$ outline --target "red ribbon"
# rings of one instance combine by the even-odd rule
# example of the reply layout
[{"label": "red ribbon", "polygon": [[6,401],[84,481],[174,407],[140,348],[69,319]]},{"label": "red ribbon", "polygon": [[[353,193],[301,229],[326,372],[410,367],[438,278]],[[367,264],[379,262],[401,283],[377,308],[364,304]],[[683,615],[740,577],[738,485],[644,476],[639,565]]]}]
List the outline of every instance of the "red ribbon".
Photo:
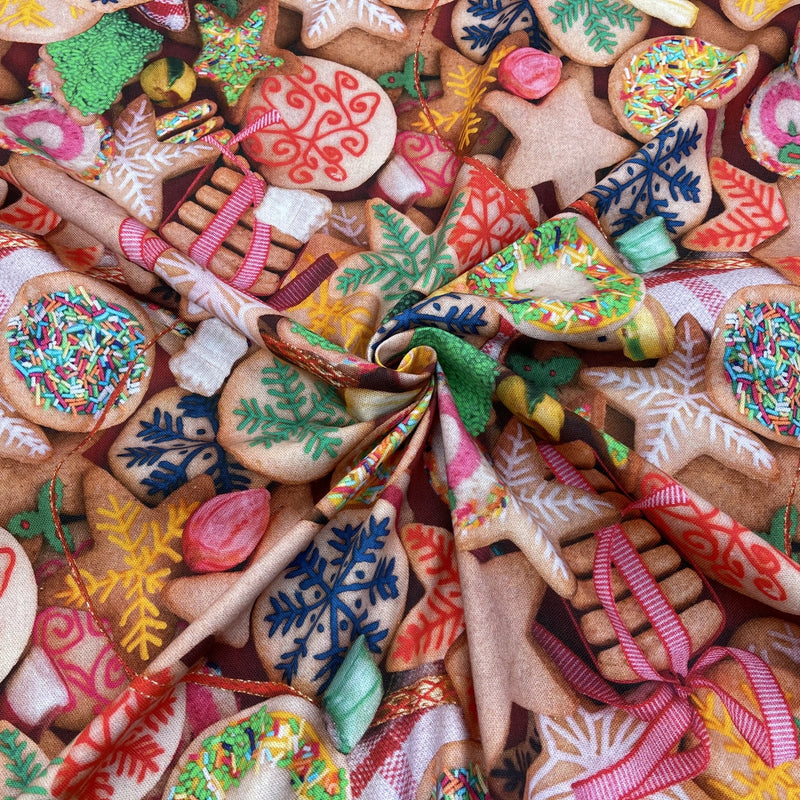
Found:
[{"label": "red ribbon", "polygon": [[[598,543],[594,564],[594,586],[631,668],[642,680],[651,684],[652,692],[641,702],[626,701],[607,681],[584,664],[563,643],[536,623],[533,634],[575,690],[602,703],[623,709],[649,724],[633,751],[613,765],[572,785],[576,800],[595,800],[599,797],[636,800],[695,777],[707,767],[710,759],[710,740],[703,721],[691,697],[701,687],[713,691],[721,700],[738,731],[761,759],[771,767],[798,758],[800,750],[792,716],[785,697],[768,665],[755,654],[736,648],[711,646],[690,667],[691,641],[688,632],[619,524],[597,531]],[[612,563],[624,579],[664,647],[669,659],[669,669],[661,674],[652,667],[620,617],[611,584]],[[746,673],[761,719],[704,674],[707,669],[727,657],[735,659]],[[549,445],[540,445],[540,450],[559,481],[579,486],[585,482],[580,473]],[[678,485],[670,491],[646,497],[628,508],[649,508],[671,504],[684,492]],[[686,750],[677,750],[686,733],[692,732],[698,741]]]}]

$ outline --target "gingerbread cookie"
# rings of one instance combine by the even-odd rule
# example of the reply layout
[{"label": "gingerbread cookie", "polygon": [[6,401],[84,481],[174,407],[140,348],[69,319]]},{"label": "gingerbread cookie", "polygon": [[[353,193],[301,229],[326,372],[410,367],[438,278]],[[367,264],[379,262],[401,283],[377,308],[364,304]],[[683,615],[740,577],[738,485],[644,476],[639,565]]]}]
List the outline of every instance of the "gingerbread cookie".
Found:
[{"label": "gingerbread cookie", "polygon": [[[105,283],[74,273],[60,272],[35,278],[25,283],[0,324],[2,333],[0,379],[3,393],[14,406],[31,421],[64,431],[89,431],[97,424],[106,427],[122,422],[138,407],[148,386],[154,360],[153,347],[145,347],[153,334],[149,320],[135,301]],[[112,393],[124,374],[124,389],[111,401]],[[99,422],[99,414],[105,414],[103,421]]]},{"label": "gingerbread cookie", "polygon": [[672,353],[660,359],[655,367],[607,367],[582,370],[580,376],[583,383],[602,392],[610,404],[635,419],[635,449],[644,458],[660,469],[672,474],[697,456],[706,454],[743,473],[765,481],[777,475],[776,461],[769,451],[755,436],[746,431],[744,422],[737,424],[718,411],[707,393],[713,393],[713,388],[706,375],[706,360],[711,358],[707,339],[696,320],[688,314],[676,324],[676,344]]}]

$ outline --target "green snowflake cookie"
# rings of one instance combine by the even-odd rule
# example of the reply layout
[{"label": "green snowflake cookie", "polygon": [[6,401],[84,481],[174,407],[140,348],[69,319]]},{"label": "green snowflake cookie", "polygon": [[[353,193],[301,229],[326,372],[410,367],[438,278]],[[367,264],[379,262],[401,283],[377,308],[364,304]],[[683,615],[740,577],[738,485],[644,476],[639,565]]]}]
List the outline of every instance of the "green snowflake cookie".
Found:
[{"label": "green snowflake cookie", "polygon": [[105,112],[113,103],[124,85],[138,75],[148,58],[160,50],[163,39],[162,34],[131,21],[125,10],[101,16],[97,24],[85,32],[63,41],[53,42],[46,46],[46,50],[64,81],[62,89],[67,102],[85,115]]}]

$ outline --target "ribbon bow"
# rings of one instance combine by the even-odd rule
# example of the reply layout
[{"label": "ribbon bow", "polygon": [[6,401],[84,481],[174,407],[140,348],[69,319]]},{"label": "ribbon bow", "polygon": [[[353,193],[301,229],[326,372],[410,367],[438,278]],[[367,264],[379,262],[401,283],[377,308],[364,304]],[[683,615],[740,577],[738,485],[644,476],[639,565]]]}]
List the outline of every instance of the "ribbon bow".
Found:
[{"label": "ribbon bow", "polygon": [[[632,670],[653,688],[643,701],[632,702],[626,699],[603,678],[584,664],[571,650],[537,623],[532,633],[576,691],[600,702],[625,710],[649,724],[635,748],[617,763],[572,785],[576,800],[595,800],[599,797],[636,800],[695,777],[706,768],[710,760],[710,738],[692,697],[701,688],[712,690],[721,700],[738,731],[762,760],[771,767],[798,758],[800,750],[792,716],[785,697],[768,665],[757,655],[737,648],[711,646],[690,667],[691,649],[690,635],[619,524],[596,531],[598,543],[594,564],[594,586]],[[669,668],[662,673],[652,667],[619,615],[611,583],[612,562],[625,581],[667,652]],[[705,674],[709,667],[728,657],[735,659],[745,672],[761,717],[759,718]],[[558,479],[575,485],[584,483],[582,476],[547,444],[539,447]],[[662,492],[633,504],[629,509],[668,504],[676,498]],[[685,735],[691,731],[697,742],[685,750],[676,749]]]}]

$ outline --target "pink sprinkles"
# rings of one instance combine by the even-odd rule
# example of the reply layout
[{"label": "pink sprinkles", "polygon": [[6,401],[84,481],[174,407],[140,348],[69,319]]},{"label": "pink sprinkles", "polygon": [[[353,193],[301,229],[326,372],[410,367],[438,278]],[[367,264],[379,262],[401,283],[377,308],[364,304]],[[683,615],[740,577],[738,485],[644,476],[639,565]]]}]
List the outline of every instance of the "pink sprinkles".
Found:
[{"label": "pink sprinkles", "polygon": [[724,332],[724,365],[726,373],[739,404],[740,413],[760,423],[775,433],[789,437],[800,436],[800,393],[797,388],[800,374],[800,314],[796,311],[794,303],[749,303],[726,315]]},{"label": "pink sprinkles", "polygon": [[5,334],[12,365],[27,384],[36,399],[36,405],[78,415],[95,415],[102,412],[120,377],[134,361],[135,365],[122,392],[114,404],[123,404],[129,396],[139,392],[141,379],[148,369],[142,348],[146,340],[144,331],[137,319],[129,310],[89,294],[82,286],[48,294],[28,304],[10,320]]}]

